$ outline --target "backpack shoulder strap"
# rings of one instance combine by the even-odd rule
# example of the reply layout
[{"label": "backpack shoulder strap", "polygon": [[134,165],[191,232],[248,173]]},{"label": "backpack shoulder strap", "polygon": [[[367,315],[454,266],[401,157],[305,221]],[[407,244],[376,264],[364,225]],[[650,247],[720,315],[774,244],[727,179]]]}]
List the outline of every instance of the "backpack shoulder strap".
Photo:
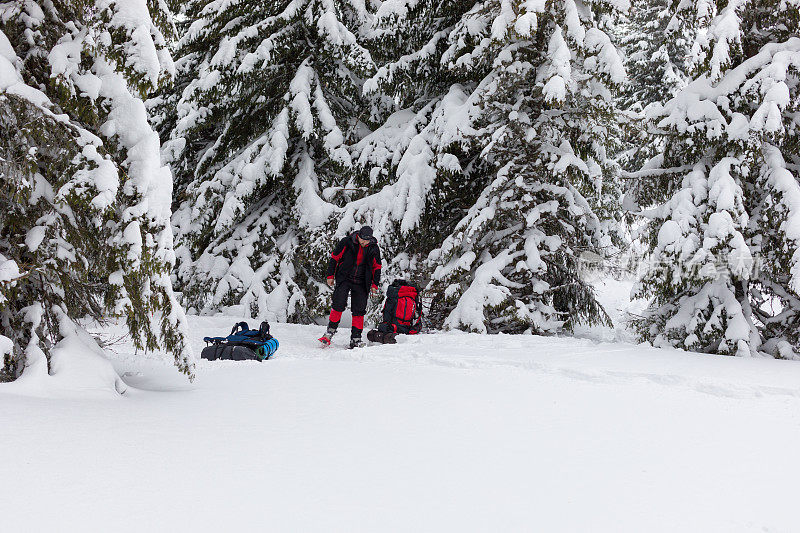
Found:
[{"label": "backpack shoulder strap", "polygon": [[234,325],[234,326],[231,331],[231,335],[232,335],[236,334],[241,328],[241,331],[246,331],[250,329],[248,324],[244,321],[243,321]]},{"label": "backpack shoulder strap", "polygon": [[272,338],[272,337],[269,332],[270,332],[270,327],[268,321],[264,320],[261,324],[259,328],[259,336],[264,340],[268,340]]}]

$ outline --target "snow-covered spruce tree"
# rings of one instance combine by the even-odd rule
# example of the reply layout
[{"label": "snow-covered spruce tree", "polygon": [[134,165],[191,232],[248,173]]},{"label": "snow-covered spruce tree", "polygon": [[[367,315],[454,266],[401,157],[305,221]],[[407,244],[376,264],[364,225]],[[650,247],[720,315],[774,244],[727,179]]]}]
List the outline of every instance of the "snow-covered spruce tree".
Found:
[{"label": "snow-covered spruce tree", "polygon": [[[191,354],[187,346],[185,317],[174,296],[169,277],[174,261],[170,223],[171,175],[160,163],[158,135],[149,127],[142,96],[169,78],[172,67],[163,32],[169,30],[169,13],[161,3],[129,0],[62,1],[58,2],[25,0],[0,3],[0,159],[0,332],[0,347],[4,354],[2,372],[7,380],[25,374],[47,373],[58,344],[65,337],[83,336],[76,320],[123,316],[138,348],[172,350],[178,369],[192,376]],[[70,361],[60,361],[56,364],[61,369]]]},{"label": "snow-covered spruce tree", "polygon": [[[638,295],[652,298],[651,308],[635,322],[643,340],[698,351],[745,356],[762,353],[794,358],[800,341],[800,250],[800,187],[798,181],[800,158],[800,38],[796,35],[800,24],[797,1],[685,2],[676,15],[697,28],[692,46],[693,80],[670,101],[649,108],[647,118],[663,149],[640,173],[642,179],[662,180],[661,185],[644,189],[654,196],[640,195],[637,202],[646,208],[641,213],[649,222],[645,236],[652,252],[652,267],[639,282]],[[664,203],[660,201],[659,189],[675,190]]]},{"label": "snow-covered spruce tree", "polygon": [[[622,153],[616,157],[623,169],[630,171],[638,170],[661,150],[656,137],[650,135],[645,126],[642,112],[649,104],[666,102],[688,83],[688,59],[696,28],[682,17],[675,17],[676,9],[681,0],[633,0],[628,16],[616,30],[625,53],[625,64],[629,79],[620,93],[618,106],[625,111],[624,120],[626,135]],[[634,182],[638,186],[648,186],[652,184],[652,180]]]},{"label": "snow-covered spruce tree", "polygon": [[443,58],[451,69],[487,69],[474,94],[481,103],[479,139],[485,147],[481,156],[495,167],[494,178],[439,250],[434,251],[428,260],[434,269],[431,289],[443,291],[444,325],[483,332],[492,331],[548,333],[571,328],[578,322],[600,322],[608,319],[590,287],[579,275],[579,255],[586,250],[601,254],[614,245],[616,187],[611,177],[615,167],[606,152],[616,136],[613,90],[626,79],[622,61],[604,29],[612,16],[626,8],[625,2],[515,2],[488,0],[476,4],[447,38],[450,45]]},{"label": "snow-covered spruce tree", "polygon": [[619,30],[625,53],[626,68],[629,80],[621,94],[621,106],[625,109],[632,109],[640,111],[652,103],[662,103],[668,100],[687,83],[688,53],[693,42],[695,28],[683,18],[675,16],[675,11],[681,0],[632,0],[627,20],[620,26]]},{"label": "snow-covered spruce tree", "polygon": [[[191,2],[184,11],[192,22],[176,49],[180,98],[163,97],[163,105],[155,104],[157,119],[164,125],[165,153],[176,174],[176,196],[173,222],[180,245],[178,279],[190,306],[199,311],[241,303],[246,313],[281,320],[307,320],[327,306],[322,278],[336,229],[333,213],[350,195],[343,185],[351,176],[353,164],[347,143],[362,134],[370,115],[370,106],[362,99],[361,81],[375,69],[369,52],[361,45],[362,36],[372,22],[363,2],[352,0],[217,0]],[[169,116],[174,106],[178,116]]]}]

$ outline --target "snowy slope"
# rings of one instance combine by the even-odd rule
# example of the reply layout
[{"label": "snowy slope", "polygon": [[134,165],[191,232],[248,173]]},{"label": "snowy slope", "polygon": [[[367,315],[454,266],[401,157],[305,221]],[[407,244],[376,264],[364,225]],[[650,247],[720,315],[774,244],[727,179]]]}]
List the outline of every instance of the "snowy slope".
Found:
[{"label": "snowy slope", "polygon": [[[129,346],[119,345],[114,363],[130,387],[125,394],[84,391],[53,399],[22,394],[12,385],[0,385],[0,454],[6,458],[0,483],[0,513],[5,531],[239,531],[797,531],[796,485],[800,475],[800,363],[710,356],[580,339],[447,333],[402,339],[398,345],[346,350],[344,332],[327,351],[314,346],[322,327],[275,324],[272,331],[282,344],[276,357],[266,363],[199,362],[196,383],[190,384],[163,361],[132,359]],[[202,335],[225,333],[236,319],[229,317],[190,317],[191,336],[199,353]]]}]

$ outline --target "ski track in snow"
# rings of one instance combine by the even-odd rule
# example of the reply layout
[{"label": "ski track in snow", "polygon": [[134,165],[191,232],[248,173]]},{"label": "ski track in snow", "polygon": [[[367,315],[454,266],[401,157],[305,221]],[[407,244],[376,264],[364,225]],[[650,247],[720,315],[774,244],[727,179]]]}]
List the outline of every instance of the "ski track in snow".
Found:
[{"label": "ski track in snow", "polygon": [[[393,353],[391,347],[376,347],[381,353],[362,353],[352,354],[350,350],[344,347],[340,349],[331,348],[332,354],[324,354],[322,358],[333,360],[370,362],[389,362],[434,365],[462,369],[479,369],[508,368],[545,374],[555,374],[576,380],[613,385],[639,380],[670,387],[677,387],[706,394],[731,398],[755,398],[767,395],[788,396],[800,399],[800,387],[791,388],[772,386],[748,385],[744,386],[729,382],[689,378],[674,374],[616,371],[593,371],[562,367],[555,365],[537,362],[527,349],[494,347],[493,350],[507,350],[505,354],[512,355],[514,350],[520,351],[520,360],[485,356],[446,355],[426,347],[422,342],[401,346],[405,349],[399,354]],[[601,347],[569,348],[569,356],[590,357],[600,349],[605,354],[617,352],[630,354],[635,347],[627,349],[608,349]],[[558,350],[559,345],[542,342],[534,345],[531,349],[544,350]],[[301,353],[285,356],[291,358],[309,358],[320,359],[318,354]]]}]

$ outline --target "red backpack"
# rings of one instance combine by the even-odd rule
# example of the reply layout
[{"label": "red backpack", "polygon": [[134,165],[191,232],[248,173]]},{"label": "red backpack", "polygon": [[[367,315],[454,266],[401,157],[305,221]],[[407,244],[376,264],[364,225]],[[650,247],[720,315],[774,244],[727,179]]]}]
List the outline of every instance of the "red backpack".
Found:
[{"label": "red backpack", "polygon": [[383,320],[377,330],[382,331],[406,334],[418,334],[422,328],[422,307],[418,288],[403,280],[396,280],[387,288],[386,299],[383,309]]}]

